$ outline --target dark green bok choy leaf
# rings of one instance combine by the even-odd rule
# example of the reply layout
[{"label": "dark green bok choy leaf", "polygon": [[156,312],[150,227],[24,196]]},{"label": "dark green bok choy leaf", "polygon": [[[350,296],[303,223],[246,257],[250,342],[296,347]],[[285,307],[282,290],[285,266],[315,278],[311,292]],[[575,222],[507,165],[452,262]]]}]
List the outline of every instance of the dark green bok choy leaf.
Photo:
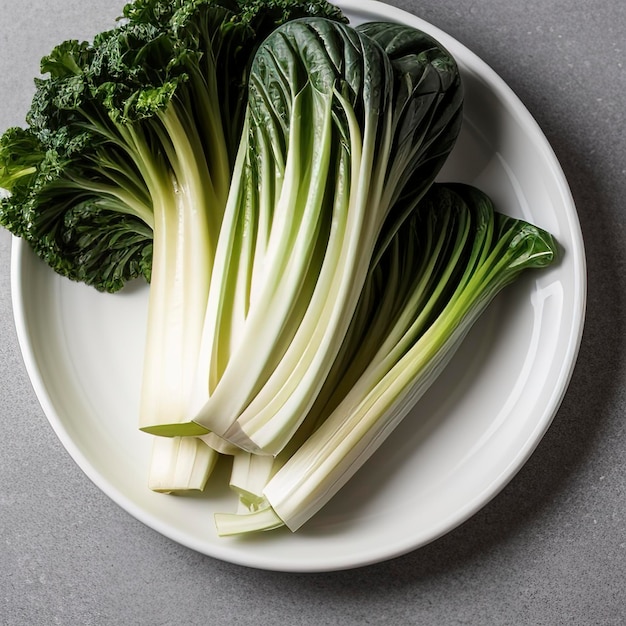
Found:
[{"label": "dark green bok choy leaf", "polygon": [[[294,532],[319,510],[349,479],[373,453],[413,407],[445,367],[474,323],[497,294],[527,269],[545,267],[553,262],[557,253],[556,243],[548,233],[526,222],[497,213],[487,195],[470,186],[435,184],[408,219],[401,224],[370,275],[375,296],[363,302],[369,315],[376,348],[363,344],[362,352],[357,346],[352,362],[357,370],[353,376],[348,368],[347,377],[332,389],[316,417],[317,425],[290,454],[278,459],[279,467],[262,491],[266,502],[249,514],[218,514],[216,518],[219,533],[224,535],[275,528],[284,524]],[[389,281],[380,281],[376,274],[394,277]],[[361,357],[367,357],[367,366],[361,367]]]}]

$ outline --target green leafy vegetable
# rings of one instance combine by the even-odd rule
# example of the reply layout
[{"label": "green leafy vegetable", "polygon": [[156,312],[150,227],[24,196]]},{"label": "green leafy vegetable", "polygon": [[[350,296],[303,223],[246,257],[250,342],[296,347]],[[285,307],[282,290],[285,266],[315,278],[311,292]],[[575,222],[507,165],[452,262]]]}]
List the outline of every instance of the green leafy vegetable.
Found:
[{"label": "green leafy vegetable", "polygon": [[218,262],[223,271],[215,275],[209,295],[205,347],[200,359],[198,412],[192,420],[250,452],[276,455],[287,444],[314,402],[343,343],[374,256],[431,183],[459,132],[462,97],[458,70],[450,55],[428,36],[399,25],[393,31],[405,41],[388,55],[374,39],[343,24],[314,18],[290,22],[270,35],[258,50],[251,69],[246,129],[218,244]]},{"label": "green leafy vegetable", "polygon": [[[341,18],[337,8],[319,0],[312,3],[296,0],[221,2],[210,0],[145,0],[125,7],[123,24],[96,37],[92,44],[68,41],[58,45],[40,64],[47,78],[37,80],[37,89],[28,118],[28,129],[13,129],[3,136],[0,154],[0,185],[11,193],[0,200],[0,223],[25,240],[56,272],[106,291],[117,291],[130,279],[142,276],[151,282],[141,415],[140,423],[179,422],[185,415],[196,364],[216,246],[229,188],[235,150],[243,127],[243,111],[249,66],[258,44],[283,20],[310,14]],[[191,423],[178,434],[201,434],[207,430]]]},{"label": "green leafy vegetable", "polygon": [[[264,488],[265,503],[245,515],[221,514],[216,516],[218,532],[223,535],[270,529],[285,525],[295,531],[322,507],[376,450],[397,424],[415,405],[449,361],[475,321],[498,293],[525,269],[545,267],[554,261],[557,246],[549,234],[525,222],[497,213],[488,197],[471,186],[436,184],[409,218],[399,228],[372,275],[378,294],[371,298],[373,325],[381,334],[376,337],[377,349],[365,368],[346,385],[338,384],[318,419],[319,425],[282,465]],[[387,282],[377,281],[374,275],[379,272],[394,279]],[[358,349],[352,362],[359,368],[360,356]]]},{"label": "green leafy vegetable", "polygon": [[232,456],[230,486],[240,501],[236,512],[216,516],[219,534],[300,527],[353,475],[430,386],[488,303],[525,269],[547,266],[556,256],[556,244],[546,231],[496,212],[487,195],[471,186],[433,182],[454,146],[462,124],[463,88],[455,60],[434,38],[406,25],[376,22],[350,27],[339,9],[323,0],[136,0],[124,8],[119,25],[88,42],[64,41],[42,60],[26,128],[9,128],[0,138],[0,224],[28,242],[36,254],[60,274],[112,293],[138,277],[150,283],[139,427],[154,437],[148,484],[155,492],[178,493],[204,489],[219,456]]}]

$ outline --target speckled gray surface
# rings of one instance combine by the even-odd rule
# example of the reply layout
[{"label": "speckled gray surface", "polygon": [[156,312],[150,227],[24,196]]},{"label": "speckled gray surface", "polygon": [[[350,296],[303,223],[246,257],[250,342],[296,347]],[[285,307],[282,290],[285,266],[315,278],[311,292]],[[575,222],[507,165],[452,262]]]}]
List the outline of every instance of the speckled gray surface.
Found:
[{"label": "speckled gray surface", "polygon": [[[397,5],[444,29],[479,55],[505,79],[539,122],[561,161],[577,204],[587,249],[589,282],[587,322],[579,359],[568,393],[549,431],[525,467],[497,497],[462,526],[424,548],[388,562],[351,571],[304,575],[269,573],[221,562],[181,547],[138,522],[101,493],[78,469],[49,427],[25,373],[14,330],[10,294],[10,236],[0,232],[0,416],[0,625],[78,625],[307,624],[548,625],[573,624],[606,626],[626,623],[626,386],[624,303],[626,288],[625,201],[626,193],[626,5],[620,0],[557,0],[553,2],[480,0],[476,2],[395,0]],[[0,130],[23,121],[40,57],[62,38],[85,38],[110,25],[123,3],[100,0],[35,0],[25,3],[0,0]]]}]

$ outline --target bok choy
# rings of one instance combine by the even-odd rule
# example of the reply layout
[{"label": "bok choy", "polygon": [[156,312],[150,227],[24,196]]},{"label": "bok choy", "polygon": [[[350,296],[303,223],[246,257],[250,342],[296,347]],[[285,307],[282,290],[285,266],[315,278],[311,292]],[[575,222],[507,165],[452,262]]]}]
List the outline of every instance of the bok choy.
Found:
[{"label": "bok choy", "polygon": [[[392,322],[384,322],[381,335],[375,338],[378,347],[365,368],[347,388],[342,388],[341,381],[319,417],[317,427],[283,464],[263,489],[264,503],[252,512],[238,515],[224,513],[216,516],[218,531],[222,535],[270,529],[285,525],[294,532],[322,507],[355,473],[415,405],[449,361],[475,321],[498,293],[524,270],[548,266],[556,256],[556,245],[550,234],[526,222],[497,213],[488,197],[472,186],[435,184],[418,207],[401,226],[381,257],[375,272],[392,273],[402,284],[398,290],[395,281],[377,282],[379,293],[369,314],[374,318],[379,314],[378,302],[385,303],[391,298]],[[352,362],[359,365],[358,349]]]},{"label": "bok choy", "polygon": [[[36,79],[36,91],[27,119],[28,127],[7,130],[0,141],[0,187],[9,192],[0,199],[0,223],[28,243],[56,272],[108,292],[118,291],[130,280],[141,277],[151,282],[139,425],[180,423],[186,416],[202,334],[210,280],[235,157],[242,129],[250,63],[259,44],[282,22],[312,14],[343,21],[340,10],[323,0],[139,0],[125,7],[120,26],[97,35],[91,43],[66,40],[40,62],[44,78]],[[182,435],[204,434],[206,429],[191,422],[176,431]]]},{"label": "bok choy", "polygon": [[246,125],[216,252],[222,272],[214,274],[209,293],[203,352],[198,370],[199,403],[192,420],[250,452],[275,455],[287,444],[314,402],[338,354],[358,302],[371,260],[397,223],[411,206],[400,199],[410,195],[413,205],[428,188],[459,132],[462,97],[458,69],[449,54],[425,34],[400,25],[392,26],[393,53],[388,53],[372,38],[341,23],[313,18],[292,21],[273,32],[261,45],[251,66]]},{"label": "bok choy", "polygon": [[548,232],[498,212],[484,192],[464,184],[435,182],[457,139],[462,123],[463,87],[456,60],[431,36],[406,25],[375,22],[352,27],[338,9],[324,0],[136,0],[124,8],[121,24],[87,42],[65,41],[43,59],[26,127],[8,129],[0,139],[0,223],[28,243],[59,274],[112,293],[139,277],[150,283],[139,426],[152,440],[148,487],[169,494],[204,489],[220,456],[232,458],[230,486],[238,499],[237,510],[216,515],[218,533],[227,535],[285,526],[295,531],[326,503],[374,452],[437,377],[482,311],[523,270],[547,266],[556,256],[556,244]]}]

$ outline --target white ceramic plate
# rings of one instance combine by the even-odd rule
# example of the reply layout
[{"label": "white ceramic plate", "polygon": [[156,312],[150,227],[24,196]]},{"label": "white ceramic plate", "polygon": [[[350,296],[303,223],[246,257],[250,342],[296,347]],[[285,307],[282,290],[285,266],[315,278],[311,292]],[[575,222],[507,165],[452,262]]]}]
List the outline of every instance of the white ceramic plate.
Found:
[{"label": "white ceramic plate", "polygon": [[212,513],[233,509],[235,502],[222,481],[201,497],[187,498],[154,494],[145,486],[149,438],[136,429],[147,290],[142,286],[117,295],[105,295],[52,274],[19,240],[14,241],[13,262],[14,312],[26,366],[45,413],[68,452],[95,483],[129,513],[171,539],[213,557],[253,567],[291,571],[322,571],[355,567],[387,559],[418,548],[456,527],[488,502],[519,470],[541,439],[559,407],[573,369],[582,333],[586,292],[585,257],[577,215],[563,172],[541,131],[515,95],[489,67],[455,40],[410,14],[370,0],[344,0],[340,3],[354,23],[369,20],[402,21],[431,33],[453,53],[462,69],[466,91],[465,124],[458,145],[440,177],[475,184],[490,194],[501,211],[524,218],[554,233],[564,251],[558,266],[524,277],[496,300],[471,333],[451,365],[417,407],[355,477],[329,505],[296,534],[280,531],[244,539],[216,537]]}]

